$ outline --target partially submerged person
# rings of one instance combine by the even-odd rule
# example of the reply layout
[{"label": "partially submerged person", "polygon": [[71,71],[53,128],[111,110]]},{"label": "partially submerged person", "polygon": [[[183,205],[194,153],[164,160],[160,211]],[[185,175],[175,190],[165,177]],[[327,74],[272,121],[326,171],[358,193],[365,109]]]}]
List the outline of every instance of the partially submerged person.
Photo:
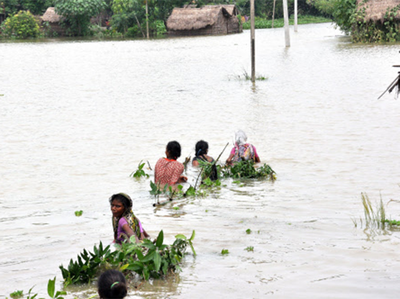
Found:
[{"label": "partially submerged person", "polygon": [[124,276],[120,271],[114,270],[107,270],[101,274],[98,280],[98,292],[100,299],[123,298],[127,295],[127,289],[126,280]]},{"label": "partially submerged person", "polygon": [[[199,161],[202,161],[212,163],[215,161],[212,157],[208,156],[208,143],[205,141],[201,140],[196,143],[195,150],[195,156],[192,161],[192,165],[194,166],[198,166],[200,165]],[[209,178],[214,181],[218,179],[218,173],[215,164],[214,165],[213,163],[211,172],[209,174]]]},{"label": "partially submerged person", "polygon": [[201,140],[197,142],[195,146],[195,156],[192,161],[192,165],[195,166],[199,166],[199,160],[204,161],[210,162],[210,163],[214,161],[214,160],[212,157],[208,156],[208,143],[205,141]]},{"label": "partially submerged person", "polygon": [[255,147],[251,144],[246,142],[247,140],[247,136],[242,130],[238,130],[235,134],[235,145],[232,149],[230,155],[226,161],[227,164],[230,165],[233,163],[241,161],[253,160],[255,163],[260,162],[260,159],[258,155]]},{"label": "partially submerged person", "polygon": [[181,148],[180,144],[176,141],[172,141],[167,144],[165,153],[167,158],[160,158],[157,162],[154,169],[155,183],[156,184],[161,186],[166,184],[173,185],[186,182],[188,177],[181,175],[184,171],[184,165],[176,160],[181,156]]},{"label": "partially submerged person", "polygon": [[118,193],[111,196],[109,200],[113,216],[112,217],[112,221],[114,233],[114,241],[119,244],[127,240],[132,236],[135,236],[136,242],[140,242],[139,241],[149,237],[149,236],[142,226],[142,225],[138,218],[134,214],[132,210],[133,203],[130,197],[126,194],[122,193]]}]

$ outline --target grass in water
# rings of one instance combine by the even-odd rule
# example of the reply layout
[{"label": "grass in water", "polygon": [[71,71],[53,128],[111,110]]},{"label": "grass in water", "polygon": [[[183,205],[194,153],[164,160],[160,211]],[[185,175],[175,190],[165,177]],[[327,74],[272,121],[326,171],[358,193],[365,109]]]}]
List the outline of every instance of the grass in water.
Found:
[{"label": "grass in water", "polygon": [[[243,69],[242,74],[234,76],[233,75],[233,79],[240,80],[250,81],[251,80],[251,76],[245,69],[244,71]],[[269,78],[261,75],[256,75],[255,78],[255,80],[260,81],[264,81],[268,79]]]},{"label": "grass in water", "polygon": [[380,203],[375,212],[367,193],[361,193],[362,203],[364,208],[364,212],[365,224],[367,228],[372,228],[385,229],[385,224],[386,216],[385,209],[381,198]]}]

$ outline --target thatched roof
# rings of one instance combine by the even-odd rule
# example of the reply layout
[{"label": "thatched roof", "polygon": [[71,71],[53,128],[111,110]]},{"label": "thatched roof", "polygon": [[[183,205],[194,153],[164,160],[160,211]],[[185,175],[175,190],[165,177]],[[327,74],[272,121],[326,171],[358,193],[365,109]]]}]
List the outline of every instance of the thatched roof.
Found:
[{"label": "thatched roof", "polygon": [[221,10],[223,14],[227,17],[237,15],[237,9],[235,5],[209,5],[198,8],[191,7],[179,8],[174,8],[171,14],[166,23],[168,30],[196,30],[204,28],[208,26],[214,25],[217,20],[219,14]]},{"label": "thatched roof", "polygon": [[[365,4],[363,0],[357,0],[358,8],[359,9],[364,8],[365,6],[366,18],[365,16],[366,21],[372,21],[376,22],[379,21],[383,22],[385,14],[389,8],[390,9],[391,9],[399,5],[400,5],[400,0],[369,0]],[[400,11],[398,8],[397,10],[396,19],[400,19]]]},{"label": "thatched roof", "polygon": [[46,10],[45,14],[42,17],[42,21],[52,23],[56,23],[60,21],[61,17],[61,16],[56,13],[54,7],[50,7]]}]

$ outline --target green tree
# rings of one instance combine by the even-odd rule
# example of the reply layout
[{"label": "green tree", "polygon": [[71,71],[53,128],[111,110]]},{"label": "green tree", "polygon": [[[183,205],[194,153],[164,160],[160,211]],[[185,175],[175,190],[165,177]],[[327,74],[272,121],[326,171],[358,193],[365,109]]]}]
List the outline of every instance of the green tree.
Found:
[{"label": "green tree", "polygon": [[72,34],[80,36],[87,35],[90,33],[89,27],[90,23],[90,18],[97,15],[107,7],[105,0],[54,0],[56,12],[65,18],[67,23],[71,26]]},{"label": "green tree", "polygon": [[333,9],[333,13],[332,13],[334,21],[341,30],[348,34],[351,30],[352,26],[355,21],[353,17],[354,14],[355,16],[357,4],[355,0],[335,0],[334,3]]},{"label": "green tree", "polygon": [[19,11],[16,15],[8,17],[1,26],[2,34],[8,37],[24,38],[33,37],[38,37],[40,33],[39,26],[36,21],[33,15],[28,11]]},{"label": "green tree", "polygon": [[[47,8],[53,6],[54,2],[54,0],[1,0],[0,3],[0,13],[6,13],[6,16],[16,14],[18,11],[23,10],[29,10],[32,14],[37,15],[41,15],[45,12]],[[3,8],[4,8],[4,12],[3,12]]]}]

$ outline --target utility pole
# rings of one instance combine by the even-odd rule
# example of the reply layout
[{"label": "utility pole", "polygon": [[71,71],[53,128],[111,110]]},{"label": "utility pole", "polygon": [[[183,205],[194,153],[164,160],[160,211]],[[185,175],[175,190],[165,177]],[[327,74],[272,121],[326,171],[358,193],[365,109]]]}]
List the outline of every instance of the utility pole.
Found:
[{"label": "utility pole", "polygon": [[298,0],[294,0],[294,31],[297,32],[298,30],[297,31],[298,27],[297,29],[298,21],[297,19],[298,15]]},{"label": "utility pole", "polygon": [[254,84],[255,80],[255,17],[254,0],[250,0],[250,9],[251,29],[251,74],[251,80]]},{"label": "utility pole", "polygon": [[149,30],[148,15],[148,0],[146,0],[146,27],[147,39],[149,39]]},{"label": "utility pole", "polygon": [[290,43],[289,28],[288,10],[288,7],[287,0],[283,0],[283,4],[284,20],[285,39],[285,43],[286,47],[290,47]]}]

